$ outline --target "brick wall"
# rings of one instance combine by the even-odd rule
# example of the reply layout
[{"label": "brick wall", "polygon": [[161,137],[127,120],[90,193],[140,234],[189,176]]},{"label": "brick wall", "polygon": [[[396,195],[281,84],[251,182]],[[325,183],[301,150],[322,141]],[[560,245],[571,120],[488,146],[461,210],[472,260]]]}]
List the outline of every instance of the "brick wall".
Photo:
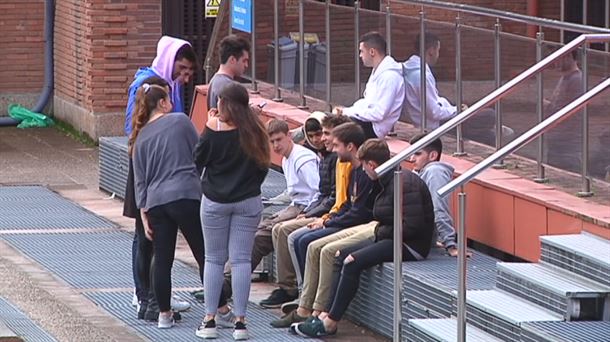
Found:
[{"label": "brick wall", "polygon": [[55,40],[55,116],[68,121],[81,130],[96,138],[103,135],[121,134],[122,130],[127,88],[137,68],[150,65],[155,55],[156,44],[161,34],[161,2],[157,0],[127,0],[119,2],[108,0],[57,0]]},{"label": "brick wall", "polygon": [[44,0],[2,0],[0,4],[0,11],[2,15],[0,23],[0,116],[6,115],[6,108],[9,103],[19,103],[30,106],[35,100],[42,87],[44,75],[44,43],[43,39],[44,5]]}]

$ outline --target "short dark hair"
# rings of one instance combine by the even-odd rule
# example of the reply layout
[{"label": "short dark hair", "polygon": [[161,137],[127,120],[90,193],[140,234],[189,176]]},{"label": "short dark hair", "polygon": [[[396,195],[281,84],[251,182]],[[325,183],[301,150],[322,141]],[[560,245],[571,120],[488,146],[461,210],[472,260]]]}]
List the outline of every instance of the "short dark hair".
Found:
[{"label": "short dark hair", "polygon": [[372,161],[380,165],[390,159],[390,152],[389,148],[387,144],[384,140],[380,139],[368,139],[362,144],[358,150],[358,158],[362,161]]},{"label": "short dark hair", "polygon": [[[430,32],[425,32],[424,34],[425,46],[424,45],[425,50],[427,50],[433,47],[436,47],[439,42],[440,42],[440,38],[435,34]],[[415,41],[415,53],[419,55],[420,49],[420,34],[417,34]]]},{"label": "short dark hair", "polygon": [[271,119],[267,124],[267,132],[269,136],[270,136],[277,133],[283,133],[287,135],[288,135],[289,131],[289,127],[286,121],[277,119]]},{"label": "short dark hair", "polygon": [[246,52],[250,53],[251,46],[249,41],[242,37],[232,34],[234,35],[229,35],[222,39],[220,43],[219,56],[220,54],[220,63],[223,64],[227,63],[228,59],[232,56],[238,59]]},{"label": "short dark hair", "polygon": [[174,62],[175,61],[179,61],[183,59],[186,59],[192,63],[193,63],[193,68],[197,70],[197,56],[193,47],[189,44],[183,44],[178,50],[176,54]]},{"label": "short dark hair", "polygon": [[380,33],[375,31],[371,31],[361,36],[359,42],[364,43],[367,47],[372,48],[385,55],[387,54],[387,44],[385,39]]},{"label": "short dark hair", "polygon": [[363,144],[366,139],[364,132],[361,126],[357,124],[352,122],[348,122],[335,127],[332,132],[333,136],[342,143],[346,145],[350,143],[354,144],[358,148]]},{"label": "short dark hair", "polygon": [[[428,153],[435,151],[439,154],[436,160],[437,161],[439,161],[442,153],[443,145],[442,147],[442,142],[440,138],[437,138],[437,139],[433,141],[422,149]],[[413,144],[420,140],[425,136],[428,134],[426,133],[420,133],[410,139],[409,144]]]},{"label": "short dark hair", "polygon": [[345,123],[352,122],[352,121],[349,117],[345,115],[330,114],[328,115],[322,119],[322,127],[332,129],[340,125]]},{"label": "short dark hair", "polygon": [[306,120],[304,127],[304,131],[307,133],[308,132],[312,132],[321,131],[322,129],[321,122],[314,118],[309,118],[311,119]]}]

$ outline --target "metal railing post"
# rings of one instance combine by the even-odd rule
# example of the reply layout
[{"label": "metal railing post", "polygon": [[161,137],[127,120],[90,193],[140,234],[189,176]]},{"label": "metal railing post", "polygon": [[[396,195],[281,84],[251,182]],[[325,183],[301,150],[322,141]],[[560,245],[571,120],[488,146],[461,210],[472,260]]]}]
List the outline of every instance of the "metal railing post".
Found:
[{"label": "metal railing post", "polygon": [[[535,182],[540,183],[544,183],[548,182],[548,178],[545,175],[545,168],[543,164],[544,148],[544,134],[539,136],[537,146],[537,175],[534,179]],[[537,109],[538,123],[542,122],[544,118],[543,97],[544,99],[543,88],[543,73],[539,72],[536,77],[537,85]],[[542,60],[542,53],[544,34],[539,26],[539,30],[536,35],[536,61],[539,62]]]},{"label": "metal railing post", "polygon": [[280,69],[279,65],[280,61],[279,54],[280,49],[279,44],[279,0],[274,0],[273,7],[274,5],[274,98],[271,100],[278,102],[282,102],[283,100],[281,94],[279,85],[280,81]]},{"label": "metal railing post", "polygon": [[251,94],[259,94],[258,86],[258,82],[256,80],[256,50],[257,46],[256,41],[256,12],[255,1],[252,1],[251,6],[252,25],[251,40],[252,44],[251,51],[251,77],[252,87]]},{"label": "metal railing post", "polygon": [[[581,191],[576,194],[580,197],[589,197],[594,195],[591,189],[588,166],[589,162],[589,129],[588,106],[586,103],[582,111],[582,151],[581,166],[582,186]],[[589,43],[585,42],[582,47],[582,72],[583,94],[588,91],[588,47]]]},{"label": "metal railing post", "polygon": [[[495,85],[496,90],[502,85],[501,74],[501,25],[499,19],[496,19],[496,22],[494,26],[494,65]],[[495,105],[496,116],[495,131],[496,147],[496,151],[502,147],[502,123],[501,102],[502,101],[498,100]],[[505,166],[503,160],[499,160],[496,165],[493,166],[496,168],[504,168]]]},{"label": "metal railing post", "polygon": [[[610,29],[610,0],[605,0],[605,27],[609,29]],[[606,52],[610,52],[610,42],[606,42],[605,47]]]},{"label": "metal railing post", "polygon": [[[456,53],[455,60],[456,93],[457,113],[459,114],[461,111],[463,99],[462,88],[461,60],[461,19],[458,12],[455,21],[455,39]],[[463,156],[467,154],[464,150],[464,144],[462,130],[462,126],[461,124],[457,126],[456,135],[457,142],[456,147],[456,151],[453,156]]]},{"label": "metal railing post", "polygon": [[232,16],[233,10],[233,5],[232,0],[227,0],[228,4],[229,12],[229,32],[228,30],[229,35],[233,33],[233,27],[232,29],[233,23],[233,14]]},{"label": "metal railing post", "polygon": [[582,5],[583,21],[583,25],[587,25],[588,19],[588,1],[586,0],[582,0]]},{"label": "metal railing post", "polygon": [[394,194],[393,198],[394,204],[394,208],[393,253],[394,276],[393,283],[393,342],[401,342],[402,300],[402,237],[403,207],[402,203],[403,195],[402,171],[397,169],[394,173]]},{"label": "metal railing post", "polygon": [[[560,0],[560,21],[563,22],[565,21],[565,0]],[[564,39],[565,32],[564,34],[564,29],[560,29],[560,43],[563,44],[564,44]]]},{"label": "metal railing post", "polygon": [[299,86],[300,104],[297,108],[303,109],[307,109],[305,94],[305,59],[304,24],[304,0],[299,0],[299,58]]},{"label": "metal railing post", "polygon": [[331,46],[330,39],[331,31],[330,33],[331,28],[330,15],[330,4],[331,6],[330,0],[326,0],[325,7],[325,24],[326,46],[326,103],[329,110],[332,110],[331,97],[331,57]]},{"label": "metal railing post", "polygon": [[386,7],[386,33],[387,53],[389,55],[391,55],[392,51],[392,44],[391,23],[391,10],[390,6],[391,4],[390,0],[387,0]]},{"label": "metal railing post", "polygon": [[420,109],[421,123],[420,132],[423,133],[426,131],[427,125],[427,119],[426,76],[426,63],[425,32],[425,14],[423,8],[420,11],[420,42],[419,46],[420,60]]},{"label": "metal railing post", "polygon": [[458,195],[459,216],[458,225],[458,295],[457,304],[457,320],[458,324],[457,339],[458,342],[466,342],[466,305],[467,273],[466,263],[467,255],[467,239],[465,229],[466,201],[466,194],[463,187]]},{"label": "metal railing post", "polygon": [[355,91],[356,93],[355,100],[360,98],[361,94],[361,87],[360,68],[359,51],[360,29],[359,25],[360,23],[359,19],[360,9],[360,2],[355,0],[354,7],[354,20],[355,24],[354,37],[355,53],[354,57],[355,67]]}]

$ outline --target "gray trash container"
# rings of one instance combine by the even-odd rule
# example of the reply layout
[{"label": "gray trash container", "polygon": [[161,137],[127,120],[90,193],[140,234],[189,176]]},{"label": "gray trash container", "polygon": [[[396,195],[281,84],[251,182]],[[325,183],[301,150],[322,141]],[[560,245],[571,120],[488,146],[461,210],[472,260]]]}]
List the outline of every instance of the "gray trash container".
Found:
[{"label": "gray trash container", "polygon": [[[294,88],[295,84],[295,73],[298,47],[298,43],[287,37],[279,37],[279,61],[280,87],[285,88]],[[269,83],[274,83],[274,76],[275,78],[274,69],[275,64],[274,53],[274,42],[268,45],[268,71],[267,75]]]},{"label": "gray trash container", "polygon": [[326,90],[326,51],[327,51],[325,43],[318,43],[309,48],[312,52],[312,56],[311,56],[313,60],[311,74],[313,78],[312,82],[314,91],[325,92]]},{"label": "gray trash container", "polygon": [[[304,42],[304,73],[305,87],[309,87],[311,82],[313,81],[313,77],[311,74],[312,69],[310,57],[312,53],[312,49],[313,45]],[[300,46],[297,42],[296,68],[295,66],[295,89],[299,89],[300,79],[300,56],[299,58],[300,50]]]}]

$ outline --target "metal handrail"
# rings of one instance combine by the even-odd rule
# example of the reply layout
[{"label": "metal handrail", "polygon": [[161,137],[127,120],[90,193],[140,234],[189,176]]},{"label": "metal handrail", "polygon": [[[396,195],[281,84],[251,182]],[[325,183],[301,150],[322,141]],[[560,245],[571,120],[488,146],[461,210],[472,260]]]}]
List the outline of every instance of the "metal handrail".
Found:
[{"label": "metal handrail", "polygon": [[610,78],[608,78],[563,108],[552,115],[523,134],[470,169],[438,190],[438,194],[442,197],[447,195],[466,183],[488,168],[497,161],[505,157],[509,154],[517,150],[569,117],[573,113],[579,110],[583,107],[593,98],[610,86]]},{"label": "metal handrail", "polygon": [[564,22],[552,19],[535,17],[516,13],[463,4],[459,4],[441,1],[429,0],[397,0],[397,2],[422,5],[428,7],[451,10],[467,13],[514,21],[532,25],[540,26],[563,30],[567,30],[582,33],[610,33],[610,29],[592,26]]},{"label": "metal handrail", "polygon": [[402,162],[419,150],[448,132],[474,115],[484,108],[495,103],[510,94],[517,86],[541,71],[559,58],[577,48],[584,43],[591,43],[602,42],[610,40],[610,34],[585,34],[576,38],[561,48],[551,54],[522,73],[486,96],[467,109],[433,131],[409,147],[399,153],[375,169],[376,175],[382,175],[395,168]]}]

